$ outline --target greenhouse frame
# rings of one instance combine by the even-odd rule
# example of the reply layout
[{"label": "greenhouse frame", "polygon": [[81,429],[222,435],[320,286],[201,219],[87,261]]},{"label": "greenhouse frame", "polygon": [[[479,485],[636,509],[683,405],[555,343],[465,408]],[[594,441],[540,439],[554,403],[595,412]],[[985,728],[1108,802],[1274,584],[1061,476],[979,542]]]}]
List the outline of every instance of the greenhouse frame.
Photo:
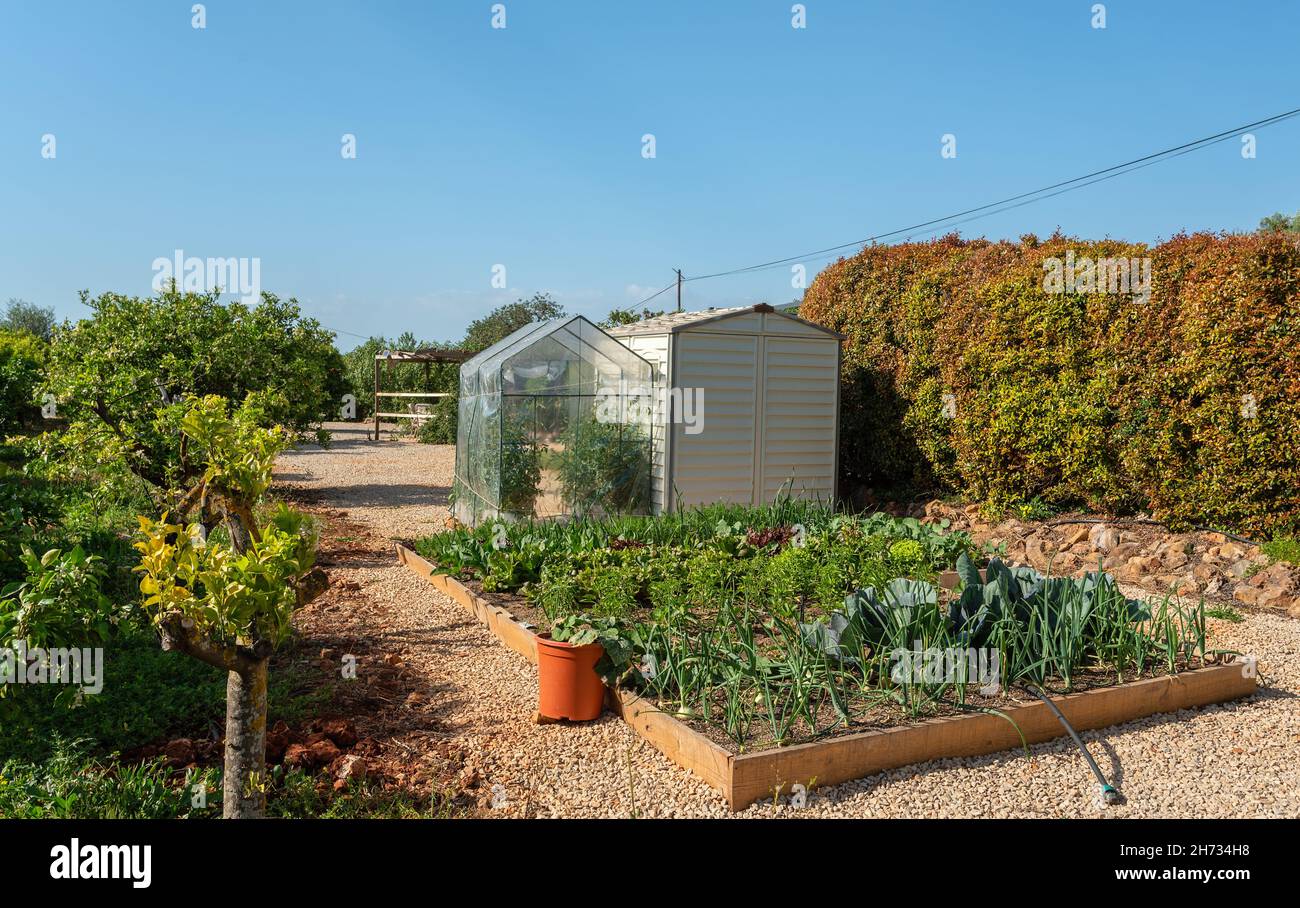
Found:
[{"label": "greenhouse frame", "polygon": [[584,317],[574,316],[529,324],[461,364],[456,459],[452,496],[454,517],[471,527],[495,519],[548,518],[619,513],[650,513],[651,423],[653,416],[653,371],[650,363]]}]

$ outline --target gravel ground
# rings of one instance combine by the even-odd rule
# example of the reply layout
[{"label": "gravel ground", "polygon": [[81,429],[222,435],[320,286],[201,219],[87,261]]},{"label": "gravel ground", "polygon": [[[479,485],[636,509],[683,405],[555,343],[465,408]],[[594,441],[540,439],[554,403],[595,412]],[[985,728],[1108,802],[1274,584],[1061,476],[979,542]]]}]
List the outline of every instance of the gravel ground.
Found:
[{"label": "gravel ground", "polygon": [[[582,726],[532,724],[537,675],[529,663],[501,645],[452,601],[392,560],[333,570],[334,579],[359,583],[361,596],[353,619],[359,628],[383,614],[382,633],[409,669],[421,675],[447,741],[460,750],[485,813],[492,816],[591,817],[1300,817],[1300,621],[1276,614],[1248,613],[1243,623],[1210,620],[1215,645],[1256,655],[1265,687],[1249,700],[1150,718],[1082,734],[1100,764],[1128,799],[1118,807],[1102,808],[1089,771],[1067,738],[1032,747],[1030,760],[1021,751],[919,764],[811,793],[804,808],[763,803],[733,815],[714,791],[662,756],[611,715]],[[455,450],[393,439],[371,444],[357,424],[337,424],[331,449],[309,445],[281,457],[275,478],[283,486],[311,491],[383,540],[417,537],[443,528]]]}]

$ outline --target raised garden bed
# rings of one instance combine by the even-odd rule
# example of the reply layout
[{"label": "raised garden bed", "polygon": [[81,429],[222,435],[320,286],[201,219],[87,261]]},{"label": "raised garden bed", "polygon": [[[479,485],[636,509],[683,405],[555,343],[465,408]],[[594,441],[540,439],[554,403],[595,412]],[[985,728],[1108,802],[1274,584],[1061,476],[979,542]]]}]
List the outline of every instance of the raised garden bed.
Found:
[{"label": "raised garden bed", "polygon": [[[984,713],[925,719],[890,728],[845,734],[821,740],[749,753],[735,753],[660,709],[656,704],[628,690],[610,689],[609,707],[673,762],[691,771],[721,794],[734,811],[789,790],[792,785],[833,785],[912,763],[944,758],[989,754],[1059,737],[1066,732],[1046,705],[1038,702],[1004,708],[998,716]],[[1077,730],[1105,727],[1151,715],[1249,696],[1256,690],[1256,677],[1240,663],[1204,667],[1056,697],[1052,700]],[[510,648],[536,663],[535,634],[504,608],[494,605],[405,546],[396,547],[400,562],[461,604]]]}]

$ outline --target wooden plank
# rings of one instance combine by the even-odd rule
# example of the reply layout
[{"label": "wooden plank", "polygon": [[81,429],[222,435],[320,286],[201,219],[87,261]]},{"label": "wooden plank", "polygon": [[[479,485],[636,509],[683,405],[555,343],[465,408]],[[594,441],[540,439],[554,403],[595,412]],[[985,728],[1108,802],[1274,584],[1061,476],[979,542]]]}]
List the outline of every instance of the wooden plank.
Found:
[{"label": "wooden plank", "polygon": [[617,714],[643,738],[673,762],[691,772],[725,797],[730,805],[733,755],[709,739],[664,712],[652,701],[630,691],[620,689],[608,691],[607,704]]},{"label": "wooden plank", "polygon": [[[793,783],[833,785],[913,763],[943,758],[983,755],[1021,747],[1020,735],[1007,719],[994,715],[979,714],[926,720],[914,725],[868,732],[734,757],[731,805],[736,810],[772,795],[777,785],[787,792]],[[1103,728],[1147,716],[1248,696],[1256,690],[1256,678],[1237,663],[1052,698],[1076,730]],[[1045,703],[1036,702],[1002,711],[1015,722],[1029,743],[1039,743],[1067,734]]]},{"label": "wooden plank", "polygon": [[509,612],[475,595],[466,587],[454,578],[437,572],[434,566],[416,553],[399,544],[397,550],[399,561],[405,566],[424,578],[467,610],[486,626],[508,647],[535,664],[537,660],[536,640],[534,633],[517,622]]}]

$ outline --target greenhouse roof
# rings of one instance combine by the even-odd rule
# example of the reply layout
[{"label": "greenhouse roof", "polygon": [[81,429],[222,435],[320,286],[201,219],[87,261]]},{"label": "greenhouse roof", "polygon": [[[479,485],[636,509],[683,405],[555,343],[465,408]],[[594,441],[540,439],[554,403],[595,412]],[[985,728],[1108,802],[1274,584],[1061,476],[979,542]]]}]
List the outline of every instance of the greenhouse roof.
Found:
[{"label": "greenhouse roof", "polygon": [[482,387],[489,389],[497,387],[495,378],[498,374],[519,372],[521,376],[548,363],[554,365],[563,361],[586,362],[599,373],[619,372],[639,375],[649,373],[651,367],[644,359],[599,327],[582,316],[571,316],[532,323],[519,329],[467,361],[461,367],[462,380],[476,374],[484,383]]}]

